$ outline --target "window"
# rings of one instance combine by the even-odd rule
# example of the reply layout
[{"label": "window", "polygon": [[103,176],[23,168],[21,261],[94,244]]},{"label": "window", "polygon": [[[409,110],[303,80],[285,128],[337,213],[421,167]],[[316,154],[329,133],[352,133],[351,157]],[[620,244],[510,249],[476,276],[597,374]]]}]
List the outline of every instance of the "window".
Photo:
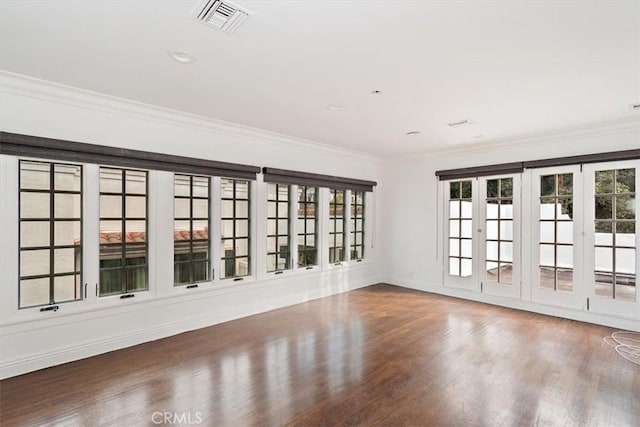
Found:
[{"label": "window", "polygon": [[362,259],[364,256],[364,197],[365,193],[362,191],[351,191],[351,259]]},{"label": "window", "polygon": [[[486,265],[485,272],[487,281],[503,283],[513,283],[513,278],[513,178],[501,178],[486,180],[486,248],[485,261]],[[470,240],[460,238],[461,245],[467,245]],[[471,250],[461,248],[467,255]]]},{"label": "window", "polygon": [[249,210],[249,195],[250,185],[249,181],[223,178],[221,182],[222,197],[221,202],[221,241],[222,261],[221,278],[243,277],[250,274],[250,240],[249,229],[250,225]]},{"label": "window", "polygon": [[100,263],[99,296],[106,296],[148,290],[148,252],[147,229],[147,192],[148,172],[135,170],[100,167]]},{"label": "window", "polygon": [[210,261],[209,240],[209,194],[210,178],[206,177],[175,174],[174,179],[174,285],[190,284],[209,280]]},{"label": "window", "polygon": [[303,267],[317,265],[318,262],[317,245],[317,187],[298,186],[298,266]]},{"label": "window", "polygon": [[542,288],[564,291],[573,291],[573,173],[567,173],[557,174],[544,175],[540,176],[539,246],[539,283]]},{"label": "window", "polygon": [[290,185],[269,183],[267,187],[268,191],[267,202],[267,272],[280,271],[291,268],[290,244],[289,240],[290,216]]},{"label": "window", "polygon": [[466,180],[464,181],[449,182],[449,266],[448,271],[451,276],[467,277],[472,275],[472,249],[473,245],[472,236],[473,211],[472,190],[472,180]]},{"label": "window", "polygon": [[602,170],[595,172],[595,270],[595,294],[599,296],[628,301],[635,301],[636,295],[636,272],[635,221],[636,217],[635,208],[636,191],[635,186],[635,168],[624,169]]},{"label": "window", "polygon": [[20,181],[19,204],[20,229],[19,227],[20,267],[19,308],[25,308],[78,300],[82,299],[82,166],[77,165],[30,161],[20,161],[19,166]]},{"label": "window", "polygon": [[345,261],[345,223],[344,219],[345,207],[345,191],[343,190],[330,189],[329,216],[329,263],[335,263]]}]

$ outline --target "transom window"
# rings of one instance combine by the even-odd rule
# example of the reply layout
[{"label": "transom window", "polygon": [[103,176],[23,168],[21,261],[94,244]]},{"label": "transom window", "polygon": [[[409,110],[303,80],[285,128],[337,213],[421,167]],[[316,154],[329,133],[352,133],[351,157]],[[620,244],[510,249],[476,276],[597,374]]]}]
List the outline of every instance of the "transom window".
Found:
[{"label": "transom window", "polygon": [[267,187],[268,191],[267,200],[267,272],[279,271],[291,268],[291,261],[289,236],[290,222],[290,185],[269,183]]},{"label": "transom window", "polygon": [[451,276],[467,277],[472,275],[472,228],[473,214],[472,191],[472,180],[466,180],[464,181],[449,182],[449,266],[448,271]]},{"label": "transom window", "polygon": [[318,265],[317,242],[317,187],[298,186],[298,267]]},{"label": "transom window", "polygon": [[82,299],[82,166],[69,164],[29,161],[20,161],[19,166],[20,181],[19,204],[19,217],[20,267],[19,308],[23,308],[53,304]]},{"label": "transom window", "polygon": [[[485,257],[486,267],[486,280],[502,283],[512,283],[513,277],[513,178],[487,179],[486,196],[486,253]],[[468,239],[460,239],[467,245]],[[470,251],[465,249],[466,254]]]},{"label": "transom window", "polygon": [[632,168],[624,169],[604,170],[595,172],[595,273],[595,294],[599,296],[629,301],[636,301],[636,263],[635,224],[636,220],[635,203],[636,192],[635,183],[636,170]]},{"label": "transom window", "polygon": [[364,258],[364,213],[365,193],[362,191],[351,191],[351,233],[350,231],[351,240],[350,244],[351,250],[351,259],[355,259],[358,260]]},{"label": "transom window", "polygon": [[346,224],[344,220],[345,208],[345,190],[330,189],[329,214],[329,263],[335,263],[345,261],[345,228]]},{"label": "transom window", "polygon": [[573,291],[573,285],[573,173],[568,173],[545,175],[540,177],[540,187],[539,236],[539,283],[542,288],[564,291]]},{"label": "transom window", "polygon": [[100,167],[100,264],[99,295],[104,296],[148,290],[147,192],[148,174],[146,171]]},{"label": "transom window", "polygon": [[221,182],[221,241],[222,261],[221,278],[238,278],[250,275],[250,235],[249,231],[250,225],[249,209],[250,205],[250,182],[246,180],[231,179],[223,178]]},{"label": "transom window", "polygon": [[209,207],[209,197],[210,177],[175,174],[174,179],[174,285],[181,285],[201,282],[209,280],[210,262],[210,251],[209,226],[210,222]]}]

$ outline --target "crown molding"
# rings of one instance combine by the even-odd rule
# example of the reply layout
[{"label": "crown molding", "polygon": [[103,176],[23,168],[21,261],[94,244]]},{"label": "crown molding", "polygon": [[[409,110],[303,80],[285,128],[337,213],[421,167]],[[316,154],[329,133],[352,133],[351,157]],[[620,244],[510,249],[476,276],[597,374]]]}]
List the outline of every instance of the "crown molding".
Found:
[{"label": "crown molding", "polygon": [[569,142],[586,138],[611,135],[633,131],[638,132],[640,144],[640,117],[627,118],[602,122],[586,127],[577,127],[557,129],[550,131],[509,138],[500,138],[485,143],[465,144],[450,148],[424,151],[393,157],[389,160],[397,161],[421,159],[437,155],[474,154],[502,148],[513,148],[557,142]]},{"label": "crown molding", "polygon": [[118,97],[65,85],[3,70],[0,70],[0,92],[38,99],[54,103],[63,104],[86,109],[162,123],[175,125],[195,130],[222,133],[230,136],[255,139],[288,145],[292,147],[301,148],[371,161],[383,162],[382,156],[342,148],[332,145],[224,121]]}]

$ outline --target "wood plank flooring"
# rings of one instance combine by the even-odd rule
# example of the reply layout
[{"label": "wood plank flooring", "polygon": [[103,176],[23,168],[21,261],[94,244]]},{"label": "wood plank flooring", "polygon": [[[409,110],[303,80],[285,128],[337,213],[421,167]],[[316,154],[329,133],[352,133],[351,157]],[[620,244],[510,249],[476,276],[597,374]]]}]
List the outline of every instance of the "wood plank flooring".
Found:
[{"label": "wood plank flooring", "polygon": [[378,285],[222,324],[6,380],[0,382],[0,425],[137,426],[164,422],[185,425],[226,426],[261,425],[326,426],[350,425],[415,426],[528,426],[640,426],[640,367],[621,358],[603,340],[613,329],[382,285]]}]

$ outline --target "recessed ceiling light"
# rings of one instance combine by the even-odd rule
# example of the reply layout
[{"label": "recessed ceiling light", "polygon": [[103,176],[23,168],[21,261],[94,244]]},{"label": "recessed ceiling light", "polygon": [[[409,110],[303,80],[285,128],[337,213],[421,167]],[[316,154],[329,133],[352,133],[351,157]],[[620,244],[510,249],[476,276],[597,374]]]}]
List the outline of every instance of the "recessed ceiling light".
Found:
[{"label": "recessed ceiling light", "polygon": [[373,90],[372,92],[371,90],[371,95],[376,96],[381,94],[383,92],[379,90]]},{"label": "recessed ceiling light", "polygon": [[341,111],[343,108],[343,106],[339,104],[329,104],[325,107],[329,110],[332,111]]},{"label": "recessed ceiling light", "polygon": [[421,134],[421,131],[410,131],[405,134],[408,136],[415,136]]},{"label": "recessed ceiling light", "polygon": [[181,51],[176,51],[172,50],[168,52],[171,57],[171,58],[180,63],[188,64],[189,63],[193,63],[195,60],[192,56],[185,52]]},{"label": "recessed ceiling light", "polygon": [[640,112],[640,103],[635,103],[637,104],[633,104],[629,107],[633,110],[639,110]]},{"label": "recessed ceiling light", "polygon": [[470,120],[466,119],[464,120],[462,120],[454,122],[447,123],[448,126],[451,127],[457,127],[469,125],[473,124],[474,123]]}]

